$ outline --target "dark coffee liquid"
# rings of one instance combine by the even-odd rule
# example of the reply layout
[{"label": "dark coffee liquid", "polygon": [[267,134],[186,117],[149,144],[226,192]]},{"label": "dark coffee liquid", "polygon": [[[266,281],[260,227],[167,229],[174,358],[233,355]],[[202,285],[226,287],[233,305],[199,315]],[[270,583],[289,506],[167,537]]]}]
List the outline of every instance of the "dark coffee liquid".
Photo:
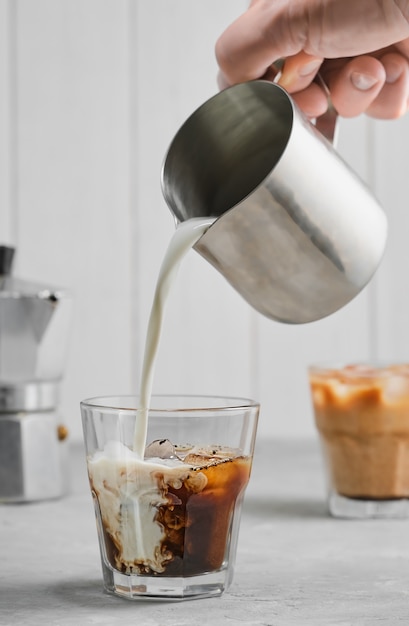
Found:
[{"label": "dark coffee liquid", "polygon": [[107,560],[113,568],[127,574],[131,573],[154,576],[191,576],[220,569],[226,557],[229,544],[229,535],[236,503],[240,503],[249,479],[251,462],[249,457],[236,457],[236,458],[213,462],[207,467],[193,467],[184,481],[179,484],[166,484],[159,472],[155,475],[166,503],[158,505],[155,520],[163,528],[164,537],[159,548],[164,558],[164,570],[159,572],[154,571],[141,562],[135,561],[130,573],[129,566],[121,563],[118,549],[115,545],[115,539],[103,528]]}]

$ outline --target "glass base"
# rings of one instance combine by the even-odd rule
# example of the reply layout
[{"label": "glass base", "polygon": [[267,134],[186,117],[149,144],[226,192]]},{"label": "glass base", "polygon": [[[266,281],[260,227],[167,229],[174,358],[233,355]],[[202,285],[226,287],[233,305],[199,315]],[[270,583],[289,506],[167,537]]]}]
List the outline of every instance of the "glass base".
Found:
[{"label": "glass base", "polygon": [[334,517],[352,519],[368,519],[372,518],[377,519],[400,519],[409,518],[409,499],[403,498],[399,499],[377,500],[351,498],[343,496],[333,491],[329,493],[328,502],[330,514]]},{"label": "glass base", "polygon": [[126,575],[109,568],[103,563],[103,569],[104,587],[107,592],[132,600],[154,600],[177,601],[220,596],[228,586],[227,578],[228,574],[227,569],[190,577],[159,577],[136,575]]}]

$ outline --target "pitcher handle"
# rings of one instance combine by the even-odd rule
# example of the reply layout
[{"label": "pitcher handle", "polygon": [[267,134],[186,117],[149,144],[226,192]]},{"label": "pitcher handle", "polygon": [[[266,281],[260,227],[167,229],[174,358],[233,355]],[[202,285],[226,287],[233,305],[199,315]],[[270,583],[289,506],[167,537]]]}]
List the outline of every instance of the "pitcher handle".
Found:
[{"label": "pitcher handle", "polygon": [[[329,89],[319,71],[314,80],[324,91],[327,97],[328,106],[326,112],[315,120],[315,126],[320,133],[336,148],[338,137],[338,114],[331,100]],[[284,64],[284,59],[277,59],[273,65],[278,73],[273,81],[277,83]]]},{"label": "pitcher handle", "polygon": [[316,74],[316,81],[323,89],[327,97],[328,106],[327,111],[316,119],[315,126],[327,140],[331,142],[335,148],[338,138],[338,114],[331,100],[329,89],[327,85],[319,72]]}]

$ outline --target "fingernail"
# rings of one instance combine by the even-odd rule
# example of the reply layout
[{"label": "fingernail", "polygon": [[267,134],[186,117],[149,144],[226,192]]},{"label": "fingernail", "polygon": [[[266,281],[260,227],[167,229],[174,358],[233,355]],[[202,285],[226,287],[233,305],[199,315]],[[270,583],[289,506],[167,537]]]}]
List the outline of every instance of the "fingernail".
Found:
[{"label": "fingernail", "polygon": [[288,72],[283,72],[279,77],[278,84],[284,88],[285,89],[291,89],[292,86],[297,82],[297,78],[294,74],[287,71]]},{"label": "fingernail", "polygon": [[395,83],[401,75],[402,73],[402,67],[400,64],[389,61],[388,60],[387,66],[385,63],[386,76],[385,81],[388,83]]},{"label": "fingernail", "polygon": [[360,73],[356,72],[352,72],[351,77],[351,81],[354,86],[361,91],[365,91],[369,90],[373,87],[378,83],[377,79],[370,75]]},{"label": "fingernail", "polygon": [[311,61],[308,63],[300,67],[298,71],[299,75],[300,76],[304,77],[309,75],[315,72],[320,68],[322,61],[320,60],[314,60],[316,61]]}]

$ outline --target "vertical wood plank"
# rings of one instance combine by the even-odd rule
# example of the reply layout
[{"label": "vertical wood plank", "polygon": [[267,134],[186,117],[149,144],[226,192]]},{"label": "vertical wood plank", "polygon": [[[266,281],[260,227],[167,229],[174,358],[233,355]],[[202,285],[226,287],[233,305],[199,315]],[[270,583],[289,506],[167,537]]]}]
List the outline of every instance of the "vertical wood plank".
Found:
[{"label": "vertical wood plank", "polygon": [[[214,46],[217,37],[247,3],[231,0],[221,3],[216,0],[185,1],[153,0],[148,3],[138,0],[132,39],[136,48],[133,58],[135,62],[134,103],[134,132],[132,141],[136,148],[131,168],[132,174],[134,260],[133,267],[140,269],[133,275],[139,299],[135,326],[139,340],[133,342],[136,348],[135,381],[139,380],[142,352],[153,291],[162,258],[174,229],[173,219],[162,197],[160,186],[161,165],[169,143],[179,127],[195,108],[217,92]],[[183,264],[169,301],[158,359],[153,391],[180,393],[206,393],[248,395],[251,387],[250,355],[252,348],[248,330],[251,313],[247,306],[216,271],[192,250]]]},{"label": "vertical wood plank", "polygon": [[10,0],[0,0],[0,244],[14,245],[16,236],[16,215],[13,209],[15,205],[16,172],[14,130],[15,132],[15,44],[15,11],[16,5]]},{"label": "vertical wood plank", "polygon": [[130,294],[128,175],[128,78],[127,2],[123,0],[36,0],[17,0],[18,51],[17,55],[18,115],[17,138],[19,178],[18,213],[19,224],[17,268],[21,276],[68,288],[73,292],[75,308],[63,394],[62,411],[74,438],[81,436],[78,402],[84,397],[129,391],[130,385]]},{"label": "vertical wood plank", "polygon": [[407,116],[399,120],[374,122],[374,169],[373,176],[377,194],[386,209],[389,223],[389,233],[386,253],[378,274],[378,290],[375,305],[378,318],[378,352],[380,360],[388,360],[409,362],[409,291],[405,277],[409,261],[408,248],[409,224],[408,175],[409,151],[407,139],[409,131],[409,118]]}]

